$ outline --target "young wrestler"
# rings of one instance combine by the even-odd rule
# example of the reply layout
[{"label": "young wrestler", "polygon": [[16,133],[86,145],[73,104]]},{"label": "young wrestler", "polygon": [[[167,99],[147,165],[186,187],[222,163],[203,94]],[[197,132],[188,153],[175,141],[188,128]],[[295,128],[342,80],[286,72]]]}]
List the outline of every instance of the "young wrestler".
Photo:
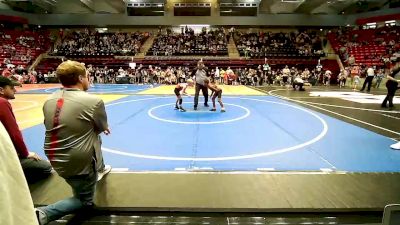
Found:
[{"label": "young wrestler", "polygon": [[[182,102],[183,102],[182,98],[182,94],[190,96],[186,93],[186,89],[188,86],[192,88],[194,83],[192,79],[188,79],[186,83],[178,83],[176,86],[174,90],[174,92],[177,97],[176,103],[175,110],[181,110],[179,111],[183,112],[187,111],[182,107]],[[179,107],[178,105],[179,103]]]},{"label": "young wrestler", "polygon": [[216,82],[210,82],[207,78],[204,82],[211,91],[212,89],[211,97],[212,95],[212,99],[213,107],[210,111],[216,111],[216,105],[215,100],[218,96],[218,101],[221,107],[221,112],[226,112],[226,111],[223,104],[222,99],[222,89],[218,87],[215,83]]}]

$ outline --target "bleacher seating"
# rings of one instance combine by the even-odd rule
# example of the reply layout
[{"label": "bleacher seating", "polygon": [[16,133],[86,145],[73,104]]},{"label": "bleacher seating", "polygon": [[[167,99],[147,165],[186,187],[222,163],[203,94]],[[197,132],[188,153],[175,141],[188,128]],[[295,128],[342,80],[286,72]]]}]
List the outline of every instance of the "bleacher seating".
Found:
[{"label": "bleacher seating", "polygon": [[371,65],[383,65],[384,63],[382,59],[384,57],[389,57],[393,53],[400,50],[400,36],[399,27],[385,27],[381,28],[375,29],[358,30],[346,29],[330,32],[327,37],[335,51],[340,54],[343,60],[352,55],[354,56],[356,64]]},{"label": "bleacher seating", "polygon": [[57,66],[62,62],[61,58],[45,58],[47,59],[42,59],[40,63],[36,66],[35,70],[44,74],[52,71],[56,70]]},{"label": "bleacher seating", "polygon": [[47,31],[34,32],[29,30],[20,31],[18,30],[4,30],[0,32],[0,64],[4,65],[7,64],[12,64],[16,66],[22,65],[25,68],[34,61],[36,57],[42,53],[47,51],[50,47],[52,43],[49,37],[49,32]]},{"label": "bleacher seating", "polygon": [[228,55],[227,42],[225,34],[222,29],[213,30],[208,32],[204,31],[196,35],[192,29],[188,29],[183,33],[175,33],[169,32],[166,34],[158,34],[154,41],[152,46],[147,53],[148,56],[178,56],[201,55],[208,55],[221,56]]},{"label": "bleacher seating", "polygon": [[252,58],[275,58],[279,57],[288,58],[317,58],[323,56],[321,41],[318,35],[314,32],[306,32],[304,31],[297,33],[292,32],[288,33],[279,32],[281,33],[264,32],[250,33],[236,33],[234,39],[238,50],[241,56]]},{"label": "bleacher seating", "polygon": [[120,33],[102,33],[86,30],[82,31],[74,31],[67,35],[59,45],[55,49],[52,55],[60,56],[81,57],[111,56],[119,56],[123,55],[134,56],[140,51],[140,48],[150,35],[150,33],[144,32]]}]

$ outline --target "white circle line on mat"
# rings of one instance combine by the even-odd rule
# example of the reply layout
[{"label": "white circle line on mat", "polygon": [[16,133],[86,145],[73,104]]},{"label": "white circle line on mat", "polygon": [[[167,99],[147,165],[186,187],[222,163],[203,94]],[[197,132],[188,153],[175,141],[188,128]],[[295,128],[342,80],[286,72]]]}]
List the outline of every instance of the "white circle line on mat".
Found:
[{"label": "white circle line on mat", "polygon": [[[179,121],[161,118],[153,114],[154,110],[159,108],[171,105],[176,105],[173,103],[168,103],[170,104],[165,104],[157,106],[154,107],[148,110],[148,114],[151,118],[164,122],[174,123],[181,124],[199,124],[203,125],[216,124],[226,123],[233,122],[244,119],[250,115],[250,110],[242,106],[234,104],[226,103],[223,104],[241,108],[246,112],[245,114],[239,117],[232,119],[216,121]],[[193,112],[183,112],[186,113],[196,113],[199,111],[195,111]]]},{"label": "white circle line on mat", "polygon": [[[249,159],[253,158],[271,156],[289,152],[297,150],[317,142],[323,138],[327,134],[328,130],[328,126],[325,120],[315,113],[305,108],[285,103],[266,100],[240,97],[237,97],[237,99],[251,100],[252,101],[266,102],[283,105],[297,109],[305,112],[310,114],[319,120],[323,126],[322,132],[315,137],[307,141],[297,145],[285,148],[278,149],[266,152],[262,152],[254,154],[220,157],[201,157],[197,158],[191,157],[170,157],[166,156],[150,155],[131,153],[113,149],[104,147],[101,147],[103,151],[125,156],[139,158],[159,160],[182,161],[217,161],[236,160]],[[154,98],[150,98],[131,100],[121,102],[113,103],[107,106],[116,105],[131,102],[149,100],[161,98],[168,98],[166,97],[156,97]]]}]

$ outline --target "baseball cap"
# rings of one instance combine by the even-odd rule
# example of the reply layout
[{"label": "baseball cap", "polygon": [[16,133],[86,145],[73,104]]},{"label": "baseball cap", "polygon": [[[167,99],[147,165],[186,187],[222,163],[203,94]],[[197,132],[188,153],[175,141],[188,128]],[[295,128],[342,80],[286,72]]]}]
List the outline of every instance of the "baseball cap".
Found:
[{"label": "baseball cap", "polygon": [[3,76],[0,76],[0,87],[4,87],[8,85],[9,86],[21,86],[21,84],[19,82],[15,81]]}]

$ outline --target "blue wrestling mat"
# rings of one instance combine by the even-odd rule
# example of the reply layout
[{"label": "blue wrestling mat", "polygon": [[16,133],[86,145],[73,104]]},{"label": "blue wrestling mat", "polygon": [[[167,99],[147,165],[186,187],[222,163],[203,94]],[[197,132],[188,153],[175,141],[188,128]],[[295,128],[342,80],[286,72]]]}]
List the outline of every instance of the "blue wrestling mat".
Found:
[{"label": "blue wrestling mat", "polygon": [[[198,111],[193,111],[193,98],[184,98],[184,107],[189,111],[181,112],[174,110],[175,96],[130,96],[108,103],[106,108],[112,135],[103,136],[103,151],[105,162],[120,170],[143,171],[180,171],[203,170],[226,171],[331,171],[372,172],[400,172],[400,151],[392,151],[389,146],[395,142],[384,136],[286,101],[270,96],[223,97],[227,112],[221,113],[217,105],[217,112],[210,112],[208,108],[200,107]],[[37,149],[42,149],[44,137],[44,125],[39,125],[22,131],[29,148],[44,154]],[[115,92],[120,90],[124,93],[137,91],[139,86],[120,85],[104,86],[99,89],[94,88],[91,92],[102,93],[109,88]],[[144,84],[141,88],[149,88]],[[46,89],[50,93],[53,89]]]}]

